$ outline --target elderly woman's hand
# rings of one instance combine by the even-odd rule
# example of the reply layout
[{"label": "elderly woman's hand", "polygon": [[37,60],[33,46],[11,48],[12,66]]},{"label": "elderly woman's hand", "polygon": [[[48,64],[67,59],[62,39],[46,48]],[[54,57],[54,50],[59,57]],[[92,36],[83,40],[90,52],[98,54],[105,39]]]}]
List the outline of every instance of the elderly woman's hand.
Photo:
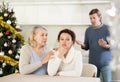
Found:
[{"label": "elderly woman's hand", "polygon": [[48,52],[41,62],[43,63],[41,64],[44,64],[48,62],[50,58],[54,55],[54,51],[52,50]]}]

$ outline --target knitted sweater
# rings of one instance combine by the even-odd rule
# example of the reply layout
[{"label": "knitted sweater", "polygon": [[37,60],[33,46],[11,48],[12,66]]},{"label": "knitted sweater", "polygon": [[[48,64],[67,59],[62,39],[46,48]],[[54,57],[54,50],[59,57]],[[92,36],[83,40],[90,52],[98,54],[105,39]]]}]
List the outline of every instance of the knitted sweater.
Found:
[{"label": "knitted sweater", "polygon": [[72,47],[71,48],[68,53],[66,57],[67,58],[63,58],[61,59],[57,57],[59,56],[57,56],[59,52],[58,51],[56,52],[55,53],[54,59],[53,57],[48,63],[48,74],[52,76],[57,74],[58,73],[60,74],[58,75],[65,76],[80,76],[82,72],[83,64],[82,60],[82,56],[81,52],[76,50]]},{"label": "knitted sweater", "polygon": [[[32,58],[33,54],[32,51],[32,47],[28,45],[24,45],[21,50],[20,55],[19,65],[19,69],[21,74],[29,74],[37,70],[41,67],[43,66],[41,62],[42,61],[39,61],[32,63]],[[47,70],[46,69],[46,71],[47,71]]]}]

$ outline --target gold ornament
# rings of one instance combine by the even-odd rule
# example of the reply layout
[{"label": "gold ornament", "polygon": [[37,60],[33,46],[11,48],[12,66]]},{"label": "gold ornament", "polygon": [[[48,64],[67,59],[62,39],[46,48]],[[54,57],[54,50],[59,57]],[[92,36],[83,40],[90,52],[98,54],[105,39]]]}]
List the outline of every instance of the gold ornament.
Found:
[{"label": "gold ornament", "polygon": [[0,31],[0,37],[4,36],[3,35],[2,31],[1,33]]},{"label": "gold ornament", "polygon": [[1,21],[3,18],[1,15],[0,17]]},{"label": "gold ornament", "polygon": [[19,73],[19,70],[16,69],[15,72],[16,74]]},{"label": "gold ornament", "polygon": [[20,34],[22,33],[16,31],[12,26],[1,20],[0,21],[0,25],[5,28],[10,30],[10,32],[12,32],[15,36],[16,37],[17,37],[21,40],[22,44],[26,44],[25,43],[24,37]]},{"label": "gold ornament", "polygon": [[0,56],[0,61],[3,61],[7,64],[14,66],[18,65],[19,61],[17,61],[7,56]]},{"label": "gold ornament", "polygon": [[12,54],[12,50],[9,50],[8,53],[11,54]]},{"label": "gold ornament", "polygon": [[7,17],[8,15],[8,13],[4,13],[4,17]]}]

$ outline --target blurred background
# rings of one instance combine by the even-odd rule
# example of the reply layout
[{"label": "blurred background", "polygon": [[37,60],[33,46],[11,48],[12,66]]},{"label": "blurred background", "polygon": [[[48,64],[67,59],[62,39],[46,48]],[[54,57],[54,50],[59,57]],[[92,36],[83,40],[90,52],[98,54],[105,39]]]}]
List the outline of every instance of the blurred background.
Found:
[{"label": "blurred background", "polygon": [[[64,28],[69,28],[75,31],[76,35],[77,35],[77,39],[84,40],[84,35],[86,28],[90,25],[89,16],[88,14],[91,9],[96,8],[100,9],[102,13],[103,18],[103,22],[109,25],[110,26],[111,34],[112,35],[110,40],[111,40],[112,49],[112,53],[113,59],[111,63],[113,77],[112,78],[112,82],[120,82],[120,77],[119,79],[120,73],[120,22],[120,0],[0,0],[0,5],[4,1],[9,3],[10,8],[13,8],[15,12],[15,15],[17,19],[17,21],[20,27],[16,27],[19,28],[22,30],[21,32],[27,42],[27,38],[33,26],[34,27],[36,25],[42,25],[46,27],[48,31],[48,39],[47,46],[51,48],[56,47],[58,46],[57,41],[57,36],[59,31]],[[88,63],[88,51],[85,51],[81,49],[81,47],[75,44],[75,47],[80,50],[81,50],[83,55],[83,59],[84,63]]]}]

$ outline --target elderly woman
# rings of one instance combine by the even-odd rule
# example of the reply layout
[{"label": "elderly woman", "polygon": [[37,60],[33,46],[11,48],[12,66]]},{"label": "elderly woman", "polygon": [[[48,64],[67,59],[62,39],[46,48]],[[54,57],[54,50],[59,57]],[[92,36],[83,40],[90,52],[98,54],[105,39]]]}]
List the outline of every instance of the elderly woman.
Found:
[{"label": "elderly woman", "polygon": [[48,63],[48,74],[52,76],[56,75],[61,76],[81,76],[83,64],[82,59],[82,55],[80,51],[76,50],[73,46],[73,45],[75,42],[75,37],[76,37],[74,32],[72,30],[68,29],[64,29],[60,31],[58,35],[59,48],[54,50],[54,55],[50,61]]},{"label": "elderly woman", "polygon": [[19,64],[20,73],[23,74],[33,74],[46,75],[47,73],[47,63],[50,58],[50,54],[51,55],[54,53],[51,51],[48,52],[47,48],[45,47],[47,39],[47,34],[48,36],[47,30],[41,26],[37,26],[35,27],[34,27],[31,33],[31,34],[28,39],[28,44],[24,45],[21,50]]}]

